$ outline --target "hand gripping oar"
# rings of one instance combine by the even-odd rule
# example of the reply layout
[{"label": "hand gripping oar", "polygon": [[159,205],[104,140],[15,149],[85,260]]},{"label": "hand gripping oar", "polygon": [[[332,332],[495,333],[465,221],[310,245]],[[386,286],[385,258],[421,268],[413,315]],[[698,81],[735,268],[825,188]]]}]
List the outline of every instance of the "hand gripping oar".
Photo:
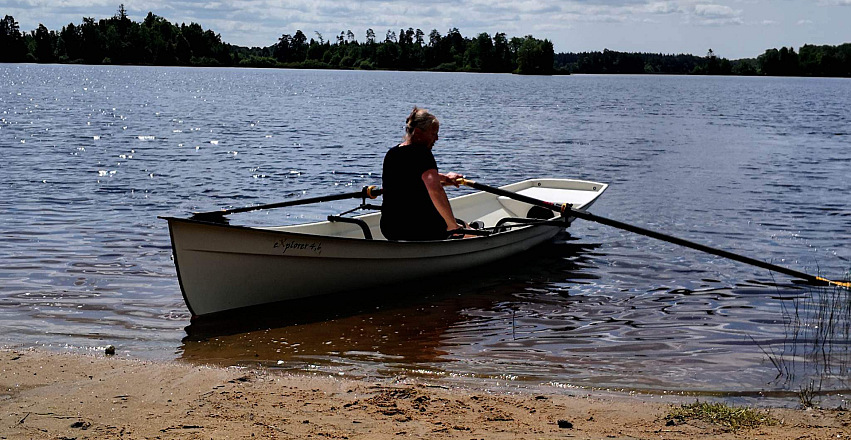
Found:
[{"label": "hand gripping oar", "polygon": [[613,227],[697,250],[766,269],[781,273],[816,284],[826,283],[851,289],[851,283],[831,280],[797,271],[726,251],[646,229],[586,212],[572,209],[569,204],[559,204],[541,200],[479,183],[459,177],[455,182],[483,191],[499,195],[559,212],[563,215],[575,217]]},{"label": "hand gripping oar", "polygon": [[357,198],[370,199],[374,199],[382,194],[382,189],[375,186],[366,186],[360,191],[341,194],[300,199],[276,203],[215,211],[195,213],[189,219],[211,222],[225,222],[225,215],[261,210],[293,206],[332,201]]}]

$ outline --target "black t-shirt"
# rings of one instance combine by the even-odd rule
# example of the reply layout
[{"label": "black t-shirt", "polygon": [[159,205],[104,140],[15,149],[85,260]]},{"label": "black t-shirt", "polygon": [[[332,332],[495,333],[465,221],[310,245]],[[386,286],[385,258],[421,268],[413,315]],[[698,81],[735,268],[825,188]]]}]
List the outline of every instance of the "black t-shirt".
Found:
[{"label": "black t-shirt", "polygon": [[437,170],[436,162],[429,148],[424,146],[409,145],[403,146],[397,145],[387,152],[384,159],[382,179],[383,183],[381,227],[382,234],[389,240],[438,240],[447,238],[446,223],[433,204],[422,178],[424,172],[431,169]]}]

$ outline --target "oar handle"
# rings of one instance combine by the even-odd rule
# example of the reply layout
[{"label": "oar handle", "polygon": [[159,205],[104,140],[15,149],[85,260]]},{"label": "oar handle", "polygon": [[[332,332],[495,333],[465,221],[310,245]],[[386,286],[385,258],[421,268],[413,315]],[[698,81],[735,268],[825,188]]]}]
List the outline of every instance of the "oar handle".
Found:
[{"label": "oar handle", "polygon": [[680,238],[650,230],[637,226],[574,209],[568,204],[559,204],[541,200],[479,183],[459,177],[455,182],[483,191],[507,197],[512,199],[553,210],[565,215],[580,218],[653,238],[726,258],[781,273],[816,284],[826,283],[851,289],[851,283],[831,280],[821,277],[815,276],[762,261]]}]

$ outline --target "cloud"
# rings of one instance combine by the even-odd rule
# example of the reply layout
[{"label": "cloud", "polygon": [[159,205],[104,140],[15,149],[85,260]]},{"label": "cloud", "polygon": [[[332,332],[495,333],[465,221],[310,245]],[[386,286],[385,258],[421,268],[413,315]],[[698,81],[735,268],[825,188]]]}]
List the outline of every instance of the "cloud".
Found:
[{"label": "cloud", "polygon": [[622,15],[606,14],[596,14],[592,15],[577,16],[573,19],[578,22],[597,23],[621,23],[627,20],[627,17]]},{"label": "cloud", "polygon": [[803,19],[797,22],[797,25],[811,25],[813,24],[813,20]]},{"label": "cloud", "polygon": [[671,1],[664,2],[655,2],[647,4],[643,8],[645,12],[652,14],[668,14],[679,13],[683,12],[683,8],[676,3]]},{"label": "cloud", "polygon": [[744,24],[742,17],[742,10],[737,10],[725,5],[700,3],[692,6],[686,23],[690,23],[703,26],[712,26],[739,25]]},{"label": "cloud", "polygon": [[694,12],[697,16],[709,18],[728,18],[737,16],[741,11],[738,12],[727,6],[714,4],[699,4],[694,6]]},{"label": "cloud", "polygon": [[12,4],[24,5],[35,8],[42,7],[48,7],[60,9],[65,8],[84,8],[109,6],[113,8],[117,11],[118,5],[114,1],[106,0],[20,0],[18,1],[8,2]]},{"label": "cloud", "polygon": [[650,2],[647,0],[573,0],[571,3],[582,5],[586,5],[586,4],[603,6],[614,7],[620,7],[640,5],[645,4]]}]

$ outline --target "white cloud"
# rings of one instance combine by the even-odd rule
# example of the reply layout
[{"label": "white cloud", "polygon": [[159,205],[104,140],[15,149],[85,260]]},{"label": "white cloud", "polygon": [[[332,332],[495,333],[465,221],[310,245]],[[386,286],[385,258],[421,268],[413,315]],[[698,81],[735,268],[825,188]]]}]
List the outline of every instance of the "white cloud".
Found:
[{"label": "white cloud", "polygon": [[702,3],[693,5],[686,20],[687,23],[703,26],[713,26],[736,25],[744,24],[742,17],[742,10],[735,10],[729,6],[716,4],[706,4]]},{"label": "white cloud", "polygon": [[594,15],[577,16],[574,20],[578,22],[597,23],[621,23],[626,21],[628,18],[622,15],[606,14],[598,14]]},{"label": "white cloud", "polygon": [[694,11],[695,15],[713,19],[737,17],[742,11],[736,11],[729,7],[724,5],[710,4],[699,4],[694,6]]},{"label": "white cloud", "polygon": [[645,12],[653,14],[666,14],[679,13],[684,11],[677,3],[670,1],[666,1],[664,2],[655,2],[647,4],[643,8]]},{"label": "white cloud", "polygon": [[51,7],[59,9],[64,8],[78,8],[93,7],[112,6],[117,12],[118,6],[114,1],[106,0],[22,0],[16,3],[21,3],[33,7]]}]

